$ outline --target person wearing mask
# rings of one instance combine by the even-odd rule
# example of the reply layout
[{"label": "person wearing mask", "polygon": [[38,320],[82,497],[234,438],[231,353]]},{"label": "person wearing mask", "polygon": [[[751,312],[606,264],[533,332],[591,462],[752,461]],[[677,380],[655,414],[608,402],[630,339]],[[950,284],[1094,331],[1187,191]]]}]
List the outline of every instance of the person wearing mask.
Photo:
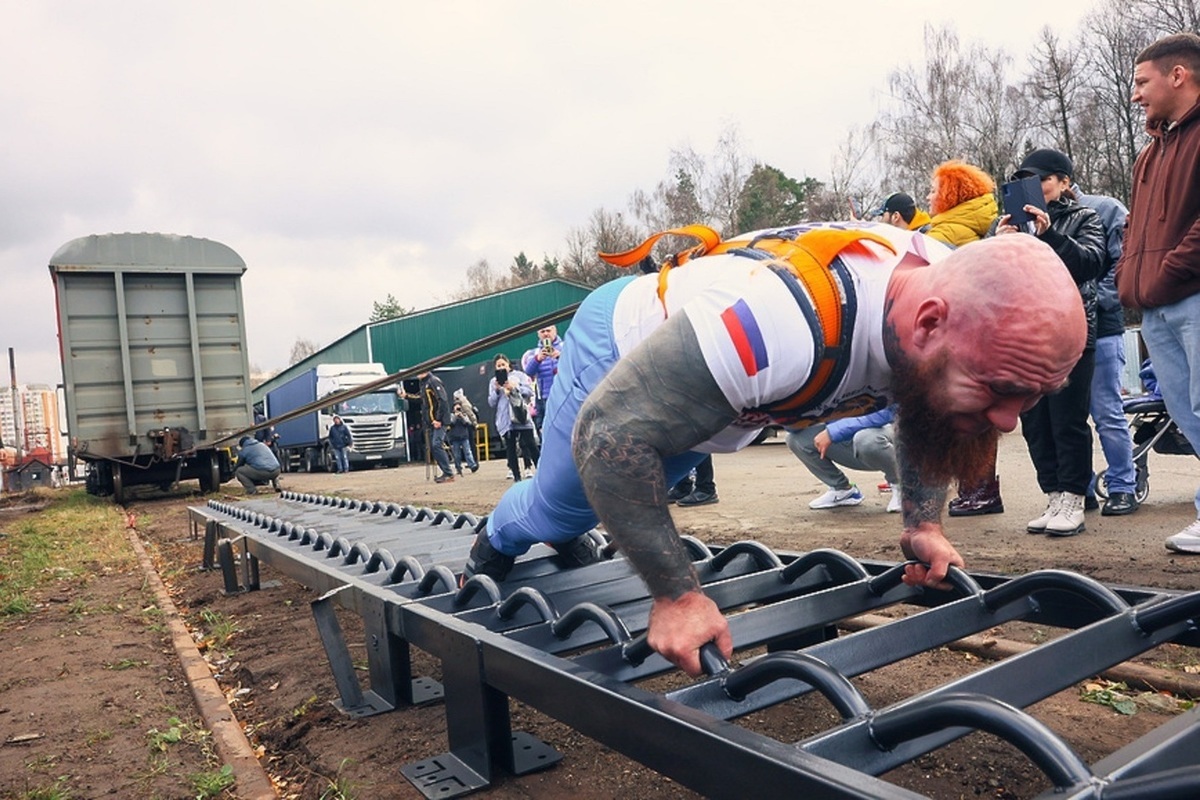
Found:
[{"label": "person wearing mask", "polygon": [[[1066,386],[1061,391],[1047,396],[1021,414],[1022,432],[1035,468],[1039,486],[1047,496],[1047,510],[1027,524],[1028,533],[1069,536],[1085,531],[1084,512],[1087,492],[1092,476],[1092,437],[1088,421],[1091,385],[1095,362],[1096,310],[1097,305],[1096,278],[1101,275],[1107,253],[1104,228],[1095,210],[1079,204],[1071,188],[1074,166],[1068,155],[1051,148],[1039,148],[1026,155],[1012,180],[1033,176],[1039,177],[1046,209],[1030,204],[1023,209],[1033,217],[1034,235],[1053,249],[1076,283],[1087,321],[1087,341],[1083,354],[1071,372]],[[997,236],[1027,236],[1004,214],[996,229]]]},{"label": "person wearing mask", "polygon": [[540,455],[530,408],[534,392],[532,384],[525,372],[511,370],[511,363],[505,354],[497,354],[494,359],[495,373],[489,384],[488,404],[495,410],[495,425],[504,441],[508,466],[514,482],[522,481],[518,451],[522,453],[527,461],[536,466]]}]

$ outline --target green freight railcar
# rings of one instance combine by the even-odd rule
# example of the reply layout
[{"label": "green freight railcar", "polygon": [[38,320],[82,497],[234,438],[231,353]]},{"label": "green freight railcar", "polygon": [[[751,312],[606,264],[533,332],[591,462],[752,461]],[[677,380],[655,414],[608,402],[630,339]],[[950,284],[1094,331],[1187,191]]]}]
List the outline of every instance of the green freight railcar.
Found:
[{"label": "green freight railcar", "polygon": [[120,503],[131,486],[149,484],[167,488],[181,479],[199,479],[202,490],[211,492],[234,474],[230,436],[253,423],[241,280],[247,265],[230,247],[207,239],[156,233],[124,233],[86,236],[66,243],[51,258],[49,267],[55,286],[60,350],[64,378],[70,455],[88,463],[87,488],[94,495],[113,495]]}]

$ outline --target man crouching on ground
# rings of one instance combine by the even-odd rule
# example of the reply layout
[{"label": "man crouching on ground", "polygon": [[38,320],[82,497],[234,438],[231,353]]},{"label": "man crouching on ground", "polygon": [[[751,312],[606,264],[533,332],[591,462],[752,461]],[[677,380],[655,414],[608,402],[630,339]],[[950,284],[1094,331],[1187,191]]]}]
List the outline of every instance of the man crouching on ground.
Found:
[{"label": "man crouching on ground", "polygon": [[[1015,429],[1020,413],[1063,386],[1086,341],[1086,320],[1078,292],[1054,251],[1033,237],[998,237],[952,251],[924,236],[878,224],[795,225],[722,244],[726,252],[694,258],[664,274],[614,280],[589,294],[573,319],[547,409],[541,467],[534,479],[508,489],[474,545],[463,575],[486,574],[503,581],[518,556],[539,540],[553,546],[570,565],[596,560],[587,532],[600,521],[645,582],[653,599],[648,635],[649,646],[692,676],[700,675],[699,647],[711,641],[730,659],[733,645],[726,619],[704,592],[669,513],[666,492],[706,454],[743,448],[769,422],[789,427],[898,404],[904,554],[913,561],[903,579],[911,585],[942,586],[950,565],[963,566],[962,558],[944,536],[941,519],[948,481],[984,468],[995,436]],[[816,284],[796,279],[804,270],[762,251],[762,242],[792,243],[819,268]],[[814,299],[812,288],[829,275],[840,311],[830,313],[829,300]]]}]

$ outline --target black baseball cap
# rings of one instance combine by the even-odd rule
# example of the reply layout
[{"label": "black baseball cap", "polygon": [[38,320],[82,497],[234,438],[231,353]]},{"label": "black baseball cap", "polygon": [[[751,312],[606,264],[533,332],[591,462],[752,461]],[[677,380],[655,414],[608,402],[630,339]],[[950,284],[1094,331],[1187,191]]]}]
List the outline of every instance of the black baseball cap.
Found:
[{"label": "black baseball cap", "polygon": [[908,194],[903,192],[897,192],[887,197],[882,206],[871,212],[871,217],[876,217],[886,213],[892,213],[899,212],[907,217],[910,212],[914,212],[916,208],[915,200]]},{"label": "black baseball cap", "polygon": [[1073,177],[1074,170],[1072,161],[1066,154],[1051,148],[1039,148],[1029,153],[1021,163],[1019,169],[1013,174],[1012,178],[1021,178],[1033,175],[1043,178],[1053,175],[1064,175],[1069,178]]}]

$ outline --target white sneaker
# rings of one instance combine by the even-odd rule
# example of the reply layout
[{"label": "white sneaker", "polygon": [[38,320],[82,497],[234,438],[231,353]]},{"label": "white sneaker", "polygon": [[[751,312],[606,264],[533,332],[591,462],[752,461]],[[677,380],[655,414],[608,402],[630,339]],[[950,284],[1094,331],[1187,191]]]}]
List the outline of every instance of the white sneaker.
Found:
[{"label": "white sneaker", "polygon": [[845,506],[857,506],[863,502],[863,496],[857,486],[853,485],[848,489],[844,490],[830,489],[822,495],[809,503],[810,509],[826,509]]},{"label": "white sneaker", "polygon": [[1181,531],[1173,535],[1166,540],[1166,548],[1179,553],[1192,554],[1200,554],[1200,519],[1197,519]]},{"label": "white sneaker", "polygon": [[886,508],[887,513],[896,513],[900,512],[902,507],[901,494],[898,487],[892,491],[890,499]]},{"label": "white sneaker", "polygon": [[1048,506],[1041,516],[1027,523],[1027,532],[1032,533],[1042,533],[1046,532],[1046,527],[1052,517],[1054,517],[1062,500],[1063,492],[1053,492],[1048,495]]},{"label": "white sneaker", "polygon": [[1057,512],[1046,522],[1045,531],[1049,535],[1062,537],[1075,535],[1085,530],[1084,509],[1086,500],[1084,495],[1065,492],[1060,494],[1060,500]]}]

